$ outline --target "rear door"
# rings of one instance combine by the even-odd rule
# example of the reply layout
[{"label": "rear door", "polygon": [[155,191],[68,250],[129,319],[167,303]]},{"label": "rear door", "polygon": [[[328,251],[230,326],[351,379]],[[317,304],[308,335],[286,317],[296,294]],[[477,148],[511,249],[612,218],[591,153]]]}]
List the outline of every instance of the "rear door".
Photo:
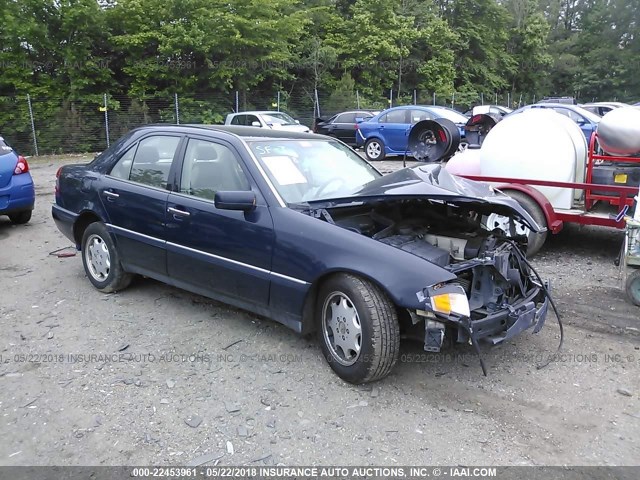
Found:
[{"label": "rear door", "polygon": [[167,272],[166,265],[165,224],[166,204],[168,196],[167,183],[182,139],[182,135],[155,133],[143,138],[128,149],[104,178],[99,189],[100,197],[108,216],[108,228],[114,234],[123,262],[128,270],[152,276],[165,276]]},{"label": "rear door", "polygon": [[403,151],[407,148],[408,135],[411,125],[409,119],[409,112],[408,108],[388,111],[387,114],[380,118],[380,129],[386,146],[395,151]]},{"label": "rear door", "polygon": [[329,133],[344,142],[352,145],[355,141],[355,123],[356,113],[345,113],[337,115],[333,122],[328,126]]},{"label": "rear door", "polygon": [[[274,239],[273,223],[266,203],[244,165],[243,160],[233,146],[224,141],[193,137],[188,140],[181,168],[179,190],[169,194],[167,206],[167,232],[168,274],[181,286],[236,304],[246,302],[262,306],[268,306],[271,262]],[[256,208],[249,212],[218,209],[213,202],[216,191],[242,191],[253,190],[256,195]]]}]

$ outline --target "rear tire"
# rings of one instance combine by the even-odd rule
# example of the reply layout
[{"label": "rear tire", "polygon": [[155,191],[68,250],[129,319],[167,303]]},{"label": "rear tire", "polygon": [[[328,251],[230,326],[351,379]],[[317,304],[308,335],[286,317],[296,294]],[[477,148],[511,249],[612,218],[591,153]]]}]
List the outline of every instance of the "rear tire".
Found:
[{"label": "rear tire", "polygon": [[[544,213],[538,204],[527,194],[517,191],[506,191],[505,193],[517,201],[525,211],[527,211],[540,227],[547,228],[547,222]],[[546,240],[548,231],[537,233],[529,230],[528,238],[527,257],[531,258],[539,252]]]},{"label": "rear tire", "polygon": [[369,161],[382,161],[385,157],[385,147],[383,142],[376,138],[374,138],[367,141],[364,146],[365,155]]},{"label": "rear tire", "polygon": [[9,216],[10,221],[14,224],[25,224],[30,221],[30,220],[32,216],[32,210],[25,210],[27,211],[23,211],[11,214]]},{"label": "rear tire", "polygon": [[87,276],[95,288],[105,293],[112,293],[126,288],[131,282],[133,275],[129,273],[125,272],[121,264],[119,255],[114,242],[105,225],[101,222],[93,222],[84,231],[82,239],[82,259],[84,268]]},{"label": "rear tire", "polygon": [[323,284],[319,292],[316,316],[319,326],[318,332],[322,351],[326,359],[336,374],[345,381],[356,384],[371,382],[384,378],[390,373],[399,356],[399,324],[395,307],[388,297],[379,287],[368,281],[350,274],[340,274],[331,278]]}]

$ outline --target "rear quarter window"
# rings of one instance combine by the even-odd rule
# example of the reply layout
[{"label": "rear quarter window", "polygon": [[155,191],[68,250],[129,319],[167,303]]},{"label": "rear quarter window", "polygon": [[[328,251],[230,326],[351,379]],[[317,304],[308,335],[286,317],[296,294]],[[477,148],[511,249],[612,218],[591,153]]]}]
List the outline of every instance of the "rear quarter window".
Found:
[{"label": "rear quarter window", "polygon": [[0,155],[3,155],[8,153],[12,151],[12,148],[5,142],[3,138],[0,137]]}]

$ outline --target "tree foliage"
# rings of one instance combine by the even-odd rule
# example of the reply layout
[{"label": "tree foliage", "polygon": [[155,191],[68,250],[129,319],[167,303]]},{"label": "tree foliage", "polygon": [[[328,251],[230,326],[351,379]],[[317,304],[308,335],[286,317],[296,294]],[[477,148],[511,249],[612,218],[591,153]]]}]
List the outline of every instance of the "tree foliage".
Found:
[{"label": "tree foliage", "polygon": [[[379,101],[394,91],[394,101],[411,98],[415,89],[426,99],[434,92],[439,96],[477,101],[479,95],[510,91],[532,95],[578,95],[586,99],[636,99],[640,94],[639,30],[640,0],[233,0],[0,0],[0,98],[26,95],[55,98],[67,102],[71,113],[101,102],[104,92],[131,96],[136,102],[118,106],[144,112],[147,98],[240,91],[255,98],[272,96],[277,89],[288,96],[294,88],[307,93],[312,102],[315,89],[327,96],[336,88],[335,102],[357,90],[362,98]],[[203,118],[219,118],[229,106],[212,104]]]}]

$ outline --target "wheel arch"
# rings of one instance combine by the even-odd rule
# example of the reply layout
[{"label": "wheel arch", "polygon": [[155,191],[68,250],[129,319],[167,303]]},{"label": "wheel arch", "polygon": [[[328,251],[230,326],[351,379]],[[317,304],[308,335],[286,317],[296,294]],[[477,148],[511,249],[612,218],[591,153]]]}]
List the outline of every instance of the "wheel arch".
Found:
[{"label": "wheel arch", "polygon": [[302,326],[301,335],[310,335],[316,332],[317,326],[314,318],[318,300],[318,293],[323,284],[333,277],[343,274],[352,275],[363,279],[377,286],[390,300],[399,315],[402,309],[397,304],[393,297],[386,287],[378,281],[365,273],[349,269],[334,269],[325,272],[313,281],[311,286],[305,297],[302,313]]},{"label": "wheel arch", "polygon": [[75,222],[73,228],[73,234],[76,246],[80,246],[82,242],[82,238],[86,229],[89,225],[93,223],[103,221],[95,212],[88,210],[81,212],[78,218]]},{"label": "wheel arch", "polygon": [[541,209],[545,217],[549,231],[554,234],[558,233],[563,227],[563,222],[557,218],[553,207],[547,198],[538,190],[528,185],[511,183],[509,184],[505,184],[497,185],[496,188],[504,193],[511,191],[516,191],[524,194],[530,197]]}]

